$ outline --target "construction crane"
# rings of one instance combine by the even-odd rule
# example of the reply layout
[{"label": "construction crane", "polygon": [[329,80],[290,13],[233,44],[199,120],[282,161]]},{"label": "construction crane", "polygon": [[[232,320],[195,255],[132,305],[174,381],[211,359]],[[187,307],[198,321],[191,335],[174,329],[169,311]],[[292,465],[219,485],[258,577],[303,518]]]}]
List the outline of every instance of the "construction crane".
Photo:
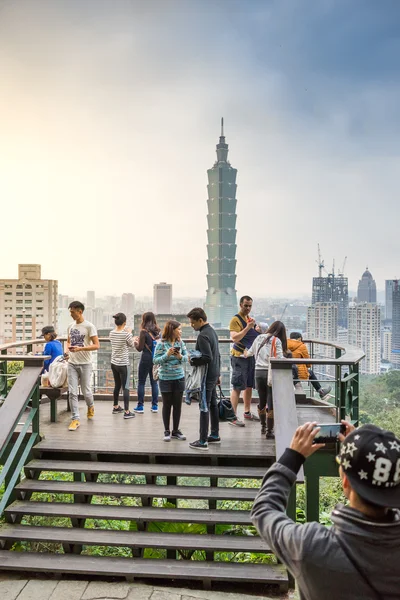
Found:
[{"label": "construction crane", "polygon": [[344,274],[344,272],[347,260],[347,256],[345,256],[342,267],[339,271],[339,276],[343,276]]},{"label": "construction crane", "polygon": [[284,315],[288,306],[288,303],[287,303],[284,308],[282,312],[279,320],[282,321]]},{"label": "construction crane", "polygon": [[[324,270],[325,266],[324,262],[322,259],[319,242],[318,244],[318,261],[316,261],[318,265],[319,272],[319,276],[321,279],[322,275],[322,271]],[[286,310],[286,307],[285,308]]]}]

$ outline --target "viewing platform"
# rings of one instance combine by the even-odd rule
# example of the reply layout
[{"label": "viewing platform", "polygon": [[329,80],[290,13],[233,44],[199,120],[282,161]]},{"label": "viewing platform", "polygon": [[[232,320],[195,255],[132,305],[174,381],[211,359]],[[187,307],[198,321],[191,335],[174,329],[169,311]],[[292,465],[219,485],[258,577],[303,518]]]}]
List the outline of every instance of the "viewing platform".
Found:
[{"label": "viewing platform", "polygon": [[[57,422],[52,422],[51,403],[40,397],[39,378],[43,363],[43,356],[6,354],[17,346],[0,347],[0,378],[3,401],[0,411],[0,463],[4,464],[0,479],[5,485],[0,507],[6,523],[0,530],[0,569],[68,574],[170,581],[198,582],[206,588],[234,585],[236,590],[275,590],[283,594],[291,583],[290,577],[256,533],[250,521],[249,512],[261,480],[268,468],[289,443],[296,426],[307,421],[334,422],[346,417],[354,422],[358,421],[358,365],[363,356],[361,352],[318,341],[308,341],[312,358],[305,360],[271,360],[276,441],[261,436],[260,422],[248,421],[243,429],[225,422],[220,424],[221,444],[211,445],[206,453],[191,449],[188,443],[198,438],[199,408],[197,404],[182,407],[181,428],[188,440],[164,442],[161,413],[150,413],[150,404],[145,404],[145,413],[129,420],[112,414],[112,397],[106,394],[96,394],[94,420],[86,420],[86,404],[81,401],[81,427],[76,431],[67,431],[70,418],[65,393],[56,403]],[[307,520],[319,520],[319,477],[339,475],[335,461],[336,444],[311,456],[298,476],[298,485],[306,483]],[[321,380],[329,381],[332,388],[328,401],[315,398],[305,383],[303,394],[294,391],[291,364],[312,363]],[[9,374],[7,364],[21,360],[25,366],[17,376]],[[296,491],[294,487],[287,512],[295,519]],[[18,344],[32,352],[39,339]],[[15,543],[23,544],[24,552],[12,552]],[[5,383],[12,378],[16,381],[9,392]],[[316,357],[318,347],[324,351],[324,357]],[[93,550],[103,546],[102,556]],[[326,358],[326,348],[335,356]]]}]

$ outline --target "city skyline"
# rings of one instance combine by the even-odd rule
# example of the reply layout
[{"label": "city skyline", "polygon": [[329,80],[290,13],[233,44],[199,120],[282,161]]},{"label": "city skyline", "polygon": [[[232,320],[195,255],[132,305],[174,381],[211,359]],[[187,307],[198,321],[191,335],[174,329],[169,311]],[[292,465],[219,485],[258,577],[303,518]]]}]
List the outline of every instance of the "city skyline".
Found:
[{"label": "city skyline", "polygon": [[[244,199],[237,216],[237,291],[259,296],[308,293],[318,241],[323,241],[325,256],[349,255],[346,275],[356,283],[361,267],[352,257],[363,255],[378,282],[396,275],[400,243],[396,231],[397,189],[398,106],[397,65],[399,11],[394,7],[384,12],[372,1],[290,3],[234,1],[226,12],[226,2],[213,2],[212,20],[206,2],[170,0],[127,3],[20,1],[0,5],[0,71],[4,88],[0,100],[0,190],[7,222],[19,226],[3,228],[3,245],[13,250],[13,265],[4,255],[0,260],[2,277],[12,277],[16,263],[40,263],[46,276],[59,278],[61,289],[82,293],[93,288],[98,294],[149,291],[155,281],[171,281],[178,296],[203,294],[206,287],[206,175],[220,117],[224,116],[234,164],[240,168],[238,198]],[[61,252],[49,252],[49,242],[57,235]],[[338,251],[339,240],[345,240],[346,247]],[[373,238],[373,251],[365,252]]]}]

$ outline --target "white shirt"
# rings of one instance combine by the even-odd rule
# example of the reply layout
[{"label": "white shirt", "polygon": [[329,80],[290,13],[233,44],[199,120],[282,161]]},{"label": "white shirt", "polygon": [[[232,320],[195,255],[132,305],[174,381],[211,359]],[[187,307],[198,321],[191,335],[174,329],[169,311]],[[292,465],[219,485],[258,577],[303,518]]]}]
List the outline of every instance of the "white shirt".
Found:
[{"label": "white shirt", "polygon": [[[254,341],[251,347],[247,352],[247,356],[256,356],[256,364],[255,366],[256,370],[268,370],[269,366],[269,361],[271,349],[271,341],[274,336],[272,336],[269,334],[260,334]],[[284,358],[281,340],[277,337],[275,337],[276,343],[276,358]],[[265,342],[266,338],[269,341]]]},{"label": "white shirt", "polygon": [[[97,331],[95,326],[85,319],[83,322],[78,324],[74,321],[68,328],[68,335],[70,339],[70,346],[86,347],[92,345],[91,337],[97,336]],[[77,352],[70,352],[69,357],[69,363],[74,364],[87,364],[92,362],[91,351],[79,351]]]}]

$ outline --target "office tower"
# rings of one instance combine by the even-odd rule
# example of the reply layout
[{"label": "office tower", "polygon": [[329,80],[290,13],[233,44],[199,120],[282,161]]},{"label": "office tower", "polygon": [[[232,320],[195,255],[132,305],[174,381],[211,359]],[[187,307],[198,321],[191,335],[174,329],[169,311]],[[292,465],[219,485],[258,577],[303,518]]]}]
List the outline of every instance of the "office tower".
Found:
[{"label": "office tower", "polygon": [[400,369],[400,280],[393,280],[392,308],[392,358],[391,362],[396,369]]},{"label": "office tower", "polygon": [[166,282],[162,282],[158,284],[154,284],[153,289],[153,310],[156,315],[161,314],[172,314],[172,284],[167,284]]},{"label": "office tower", "polygon": [[394,281],[396,281],[392,279],[390,280],[385,280],[385,320],[392,320],[392,305],[393,297]]},{"label": "office tower", "polygon": [[63,309],[68,308],[69,302],[68,303],[69,298],[68,295],[59,294],[58,297],[58,305],[59,309]]},{"label": "office tower", "polygon": [[337,275],[333,272],[324,277],[313,277],[312,296],[312,304],[321,303],[337,303],[338,307],[338,324],[340,327],[347,328],[348,294],[348,278],[343,276],[342,274]]},{"label": "office tower", "polygon": [[58,281],[41,279],[41,266],[37,264],[20,264],[18,268],[18,279],[0,279],[0,342],[12,342],[27,339],[37,338],[43,326],[52,325],[57,329],[58,289]]},{"label": "office tower", "polygon": [[99,307],[96,307],[93,312],[93,322],[97,329],[98,328],[103,328],[104,326],[104,313],[103,308]]},{"label": "office tower", "polygon": [[384,361],[391,362],[392,358],[392,331],[390,327],[384,327],[382,334],[382,358]]},{"label": "office tower", "polygon": [[237,313],[238,308],[236,288],[236,183],[237,170],[232,168],[228,160],[228,145],[225,141],[222,118],[221,127],[221,135],[216,147],[217,159],[212,168],[207,171],[208,177],[208,223],[207,236],[208,240],[207,249],[207,282],[208,286],[205,307],[209,322],[218,327],[227,327],[233,315]]},{"label": "office tower", "polygon": [[121,305],[121,311],[126,315],[128,320],[130,323],[133,321],[133,317],[135,312],[135,295],[131,293],[124,293],[122,294]]},{"label": "office tower", "polygon": [[86,306],[88,307],[95,308],[95,291],[87,291],[86,298]]},{"label": "office tower", "polygon": [[348,341],[349,345],[354,346],[360,349],[365,353],[365,357],[360,364],[360,374],[376,375],[380,373],[381,349],[381,333],[380,329],[381,309],[376,303],[365,303],[353,304],[349,306],[348,317]]},{"label": "office tower", "polygon": [[376,303],[377,299],[376,287],[376,283],[367,267],[365,271],[362,276],[361,280],[359,280],[357,296],[357,303],[363,303],[365,302],[370,303]]}]

